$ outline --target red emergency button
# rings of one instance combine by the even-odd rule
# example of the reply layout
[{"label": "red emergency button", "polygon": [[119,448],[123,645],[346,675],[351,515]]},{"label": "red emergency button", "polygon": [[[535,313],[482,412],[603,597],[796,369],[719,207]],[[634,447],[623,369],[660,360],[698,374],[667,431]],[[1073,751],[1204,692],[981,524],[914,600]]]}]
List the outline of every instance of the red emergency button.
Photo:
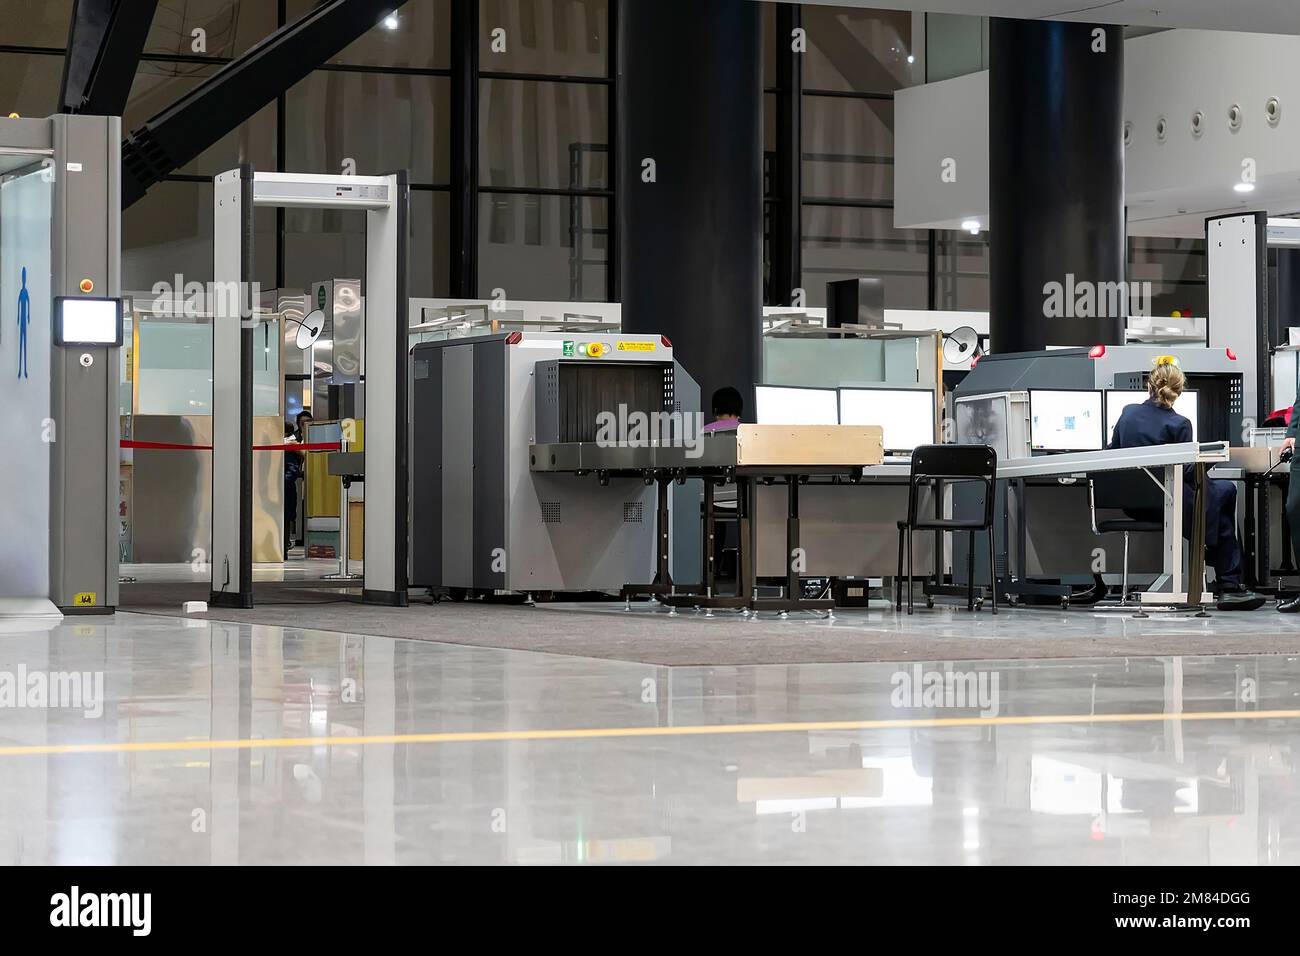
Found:
[{"label": "red emergency button", "polygon": [[94,291],[94,282],[89,278],[84,278],[79,282],[79,287],[82,292],[88,294]]}]

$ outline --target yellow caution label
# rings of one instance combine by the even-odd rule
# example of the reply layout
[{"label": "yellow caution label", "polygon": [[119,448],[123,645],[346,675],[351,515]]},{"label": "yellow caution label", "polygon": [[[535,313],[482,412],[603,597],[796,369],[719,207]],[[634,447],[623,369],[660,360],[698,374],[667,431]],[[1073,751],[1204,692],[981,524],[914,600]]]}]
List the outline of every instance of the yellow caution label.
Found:
[{"label": "yellow caution label", "polygon": [[617,344],[617,351],[651,352],[655,350],[656,346],[654,342],[638,341],[619,341]]},{"label": "yellow caution label", "polygon": [[74,597],[73,605],[77,607],[92,607],[97,605],[97,592],[79,592]]}]

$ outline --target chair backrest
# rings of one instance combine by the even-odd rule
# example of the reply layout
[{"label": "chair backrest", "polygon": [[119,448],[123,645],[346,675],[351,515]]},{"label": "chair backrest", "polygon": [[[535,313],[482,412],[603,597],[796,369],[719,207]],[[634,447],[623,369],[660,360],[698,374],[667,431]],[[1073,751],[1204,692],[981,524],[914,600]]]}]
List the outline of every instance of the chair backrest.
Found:
[{"label": "chair backrest", "polygon": [[1117,471],[1095,472],[1088,475],[1092,486],[1092,501],[1095,509],[1121,509],[1131,511],[1163,511],[1165,501],[1162,487],[1144,468]]},{"label": "chair backrest", "polygon": [[918,487],[922,484],[931,484],[937,480],[977,480],[985,483],[984,506],[984,520],[987,524],[992,518],[997,467],[997,452],[992,446],[969,444],[919,445],[912,451],[907,522],[914,523],[917,517]]},{"label": "chair backrest", "polygon": [[996,479],[997,453],[991,446],[968,444],[917,445],[911,456],[911,476],[931,476],[949,478]]}]

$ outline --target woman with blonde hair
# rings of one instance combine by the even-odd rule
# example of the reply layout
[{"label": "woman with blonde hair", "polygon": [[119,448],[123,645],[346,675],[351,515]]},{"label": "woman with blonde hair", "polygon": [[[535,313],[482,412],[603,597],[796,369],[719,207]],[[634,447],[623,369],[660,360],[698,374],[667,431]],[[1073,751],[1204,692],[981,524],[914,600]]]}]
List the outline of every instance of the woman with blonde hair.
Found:
[{"label": "woman with blonde hair", "polygon": [[[1189,420],[1174,410],[1173,406],[1186,387],[1186,377],[1177,364],[1164,359],[1154,366],[1147,380],[1148,400],[1125,408],[1116,424],[1109,449],[1193,442],[1193,429]],[[1242,583],[1242,551],[1236,535],[1236,486],[1230,481],[1207,478],[1205,490],[1206,514],[1206,560],[1215,570],[1214,586],[1219,592],[1218,607],[1222,610],[1252,610],[1262,606],[1265,600],[1246,590]],[[1185,469],[1183,533],[1190,538],[1194,497],[1193,471],[1190,465]],[[1125,510],[1134,520],[1162,520],[1161,515]]]}]

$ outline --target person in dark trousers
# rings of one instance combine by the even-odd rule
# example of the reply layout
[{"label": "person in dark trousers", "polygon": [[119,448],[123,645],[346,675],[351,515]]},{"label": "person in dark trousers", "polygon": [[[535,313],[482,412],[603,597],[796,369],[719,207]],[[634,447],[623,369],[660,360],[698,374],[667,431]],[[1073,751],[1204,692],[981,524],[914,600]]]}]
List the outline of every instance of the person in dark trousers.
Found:
[{"label": "person in dark trousers", "polygon": [[[1156,365],[1148,379],[1149,398],[1144,402],[1126,407],[1121,414],[1108,447],[1114,449],[1192,442],[1194,435],[1190,421],[1173,410],[1173,404],[1185,389],[1186,379],[1180,368],[1170,362]],[[1206,478],[1204,498],[1206,506],[1206,558],[1215,570],[1215,586],[1219,593],[1218,607],[1222,610],[1253,610],[1263,606],[1264,599],[1245,589],[1242,583],[1242,552],[1236,534],[1236,486],[1230,481]],[[1183,496],[1183,535],[1190,539],[1194,502],[1193,465],[1186,468]],[[1163,520],[1161,515],[1125,510],[1134,520]]]},{"label": "person in dark trousers", "polygon": [[[1290,528],[1293,549],[1295,554],[1300,558],[1300,472],[1292,464],[1292,477],[1289,481],[1285,509]],[[1291,408],[1290,419],[1286,429],[1283,449],[1295,450],[1297,437],[1300,432],[1300,402]],[[1300,594],[1277,605],[1278,611],[1285,613],[1295,613],[1300,611]]]},{"label": "person in dark trousers", "polygon": [[[290,530],[292,523],[296,520],[298,509],[298,480],[305,478],[305,470],[306,458],[305,453],[285,451],[284,460],[285,467],[284,520],[285,546],[284,551],[286,560],[296,537]],[[307,439],[307,428],[314,419],[309,409],[302,409],[296,416],[294,425],[285,424],[285,443],[305,443]]]},{"label": "person in dark trousers", "polygon": [[[305,462],[303,453],[285,450],[284,455],[284,556],[287,561],[296,536],[293,532],[293,527],[298,511],[298,480],[304,476],[304,468]],[[286,422],[284,428],[286,445],[301,441],[294,427]]]}]

